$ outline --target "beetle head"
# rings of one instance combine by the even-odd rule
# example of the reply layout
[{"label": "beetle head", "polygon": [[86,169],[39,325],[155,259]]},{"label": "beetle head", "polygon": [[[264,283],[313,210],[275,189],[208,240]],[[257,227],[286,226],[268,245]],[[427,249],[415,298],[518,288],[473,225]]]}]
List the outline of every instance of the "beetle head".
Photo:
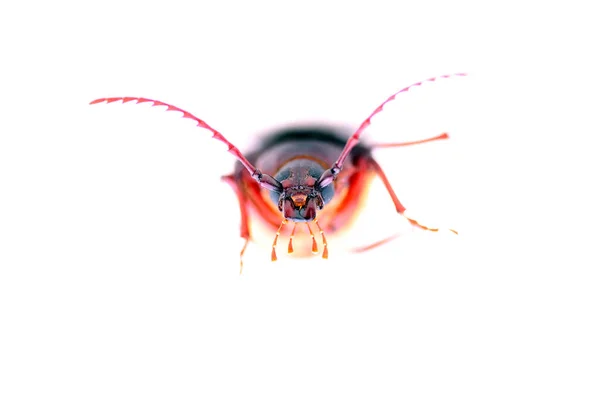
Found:
[{"label": "beetle head", "polygon": [[315,220],[318,211],[333,198],[334,192],[333,185],[322,186],[317,183],[324,170],[319,164],[314,161],[305,159],[295,159],[284,166],[274,178],[281,183],[281,189],[277,191],[271,191],[271,200],[276,204],[286,220],[290,220],[296,222],[309,222]]},{"label": "beetle head", "polygon": [[317,211],[323,209],[324,201],[321,192],[313,187],[303,186],[296,186],[285,189],[278,199],[278,209],[282,211],[284,218],[296,222],[309,222],[314,220],[317,215]]}]

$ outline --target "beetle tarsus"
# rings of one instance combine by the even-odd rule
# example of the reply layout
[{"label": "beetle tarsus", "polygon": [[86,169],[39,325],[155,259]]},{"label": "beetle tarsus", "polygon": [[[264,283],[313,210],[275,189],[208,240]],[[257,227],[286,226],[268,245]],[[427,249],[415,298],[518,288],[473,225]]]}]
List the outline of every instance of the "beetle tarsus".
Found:
[{"label": "beetle tarsus", "polygon": [[[411,223],[412,226],[416,228],[433,232],[439,232],[441,228],[431,228],[421,224],[415,220],[408,217],[402,213],[401,214],[402,216],[407,219],[407,221]],[[449,231],[457,235],[459,234],[456,230],[447,228]]]},{"label": "beetle tarsus", "polygon": [[[398,198],[390,183],[382,169],[379,165],[374,159],[370,158],[368,161],[371,167],[379,177],[382,181],[395,206],[397,212],[405,218],[410,222],[412,226],[421,229],[434,232],[438,232],[440,228],[432,228],[422,225],[415,220],[410,218],[405,215],[406,208],[402,204]],[[458,234],[454,229],[448,229],[456,234]]]}]

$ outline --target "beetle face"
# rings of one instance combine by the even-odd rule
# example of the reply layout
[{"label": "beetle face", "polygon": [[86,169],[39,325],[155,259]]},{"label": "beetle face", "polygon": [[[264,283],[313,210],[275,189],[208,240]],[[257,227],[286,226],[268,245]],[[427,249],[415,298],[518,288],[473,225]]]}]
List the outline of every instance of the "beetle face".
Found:
[{"label": "beetle face", "polygon": [[311,187],[299,186],[285,189],[279,198],[278,205],[279,210],[282,211],[284,218],[295,222],[309,222],[314,220],[317,215],[317,211],[322,209],[324,204],[323,197],[319,191]]},{"label": "beetle face", "polygon": [[317,181],[325,169],[314,160],[302,158],[296,158],[283,165],[274,177],[281,185],[281,191],[272,191],[270,194],[272,201],[276,204],[286,220],[297,222],[309,222],[315,220],[318,211],[322,209],[333,197],[334,193],[333,184],[322,188],[317,185]]}]

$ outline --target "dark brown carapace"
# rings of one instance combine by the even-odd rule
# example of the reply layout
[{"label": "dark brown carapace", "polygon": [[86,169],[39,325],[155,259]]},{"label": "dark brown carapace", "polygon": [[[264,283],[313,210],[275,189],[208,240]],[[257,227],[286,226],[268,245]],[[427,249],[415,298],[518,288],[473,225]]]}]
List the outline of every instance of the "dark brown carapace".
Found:
[{"label": "dark brown carapace", "polygon": [[[359,143],[361,135],[370,124],[372,118],[399,94],[428,81],[467,74],[460,73],[431,78],[425,81],[415,83],[400,90],[389,97],[368,116],[354,133],[346,135],[332,128],[319,126],[291,128],[274,133],[265,139],[259,148],[245,156],[217,130],[185,110],[160,101],[137,97],[113,97],[94,100],[89,104],[108,103],[117,101],[143,103],[149,102],[154,106],[166,106],[168,111],[178,111],[183,113],[183,117],[196,121],[198,126],[212,132],[212,137],[228,145],[228,150],[238,161],[233,173],[222,178],[232,187],[238,199],[241,215],[241,236],[245,241],[240,254],[240,272],[243,265],[243,256],[251,236],[250,229],[250,215],[256,215],[275,232],[270,259],[277,260],[276,247],[278,239],[285,229],[289,230],[288,253],[294,252],[294,236],[299,225],[305,225],[311,241],[311,253],[319,253],[315,232],[320,236],[323,248],[322,257],[328,259],[328,250],[325,232],[332,234],[348,226],[357,213],[366,191],[365,187],[373,176],[379,177],[385,186],[398,213],[402,215],[415,227],[431,231],[439,231],[434,227],[426,227],[415,220],[404,216],[405,209],[395,193],[383,170],[372,156],[372,149],[379,147],[395,147],[412,145],[449,138],[446,132],[434,137],[412,142],[390,143],[369,146]],[[361,249],[368,249],[389,241],[391,237]]]}]

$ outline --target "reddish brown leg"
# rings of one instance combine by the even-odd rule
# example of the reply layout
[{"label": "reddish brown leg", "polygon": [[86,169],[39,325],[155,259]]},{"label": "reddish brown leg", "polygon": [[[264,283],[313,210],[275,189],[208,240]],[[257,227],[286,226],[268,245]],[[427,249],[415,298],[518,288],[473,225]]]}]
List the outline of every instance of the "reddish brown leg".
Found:
[{"label": "reddish brown leg", "polygon": [[245,240],[244,244],[240,253],[240,274],[242,273],[243,267],[243,256],[246,249],[248,245],[250,238],[250,234],[248,218],[247,204],[247,200],[245,194],[239,185],[238,181],[234,175],[229,175],[221,177],[221,179],[229,184],[235,192],[239,202],[241,218],[240,232],[240,236]]},{"label": "reddish brown leg", "polygon": [[371,147],[375,148],[383,148],[400,147],[421,144],[434,141],[441,140],[449,139],[449,134],[445,133],[440,134],[440,135],[433,137],[416,141],[405,142],[391,143],[384,143],[376,144]]},{"label": "reddish brown leg", "polygon": [[[404,215],[406,208],[402,204],[395,193],[390,183],[385,174],[379,165],[375,160],[371,158],[369,162],[372,168],[373,168],[384,184],[393,202],[398,213],[408,220],[413,226],[421,229],[435,232],[439,231],[439,228],[432,228],[422,225],[415,220],[411,219]],[[453,230],[449,230],[456,234],[458,233]]]}]

